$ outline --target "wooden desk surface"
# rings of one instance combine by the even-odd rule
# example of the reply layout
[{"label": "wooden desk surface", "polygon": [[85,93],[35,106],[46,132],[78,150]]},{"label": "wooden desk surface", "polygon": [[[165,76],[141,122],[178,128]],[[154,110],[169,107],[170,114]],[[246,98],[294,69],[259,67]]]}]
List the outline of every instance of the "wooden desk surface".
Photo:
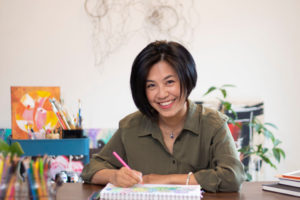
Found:
[{"label": "wooden desk surface", "polygon": [[[262,190],[262,184],[267,183],[272,183],[270,182],[244,182],[241,191],[238,193],[204,193],[204,200],[283,200],[281,199],[288,200],[294,200],[299,198],[287,195],[276,193],[265,191]],[[65,183],[58,189],[57,194],[57,200],[87,200],[88,198],[93,192],[98,191],[102,188],[102,186],[96,185],[76,183]]]}]

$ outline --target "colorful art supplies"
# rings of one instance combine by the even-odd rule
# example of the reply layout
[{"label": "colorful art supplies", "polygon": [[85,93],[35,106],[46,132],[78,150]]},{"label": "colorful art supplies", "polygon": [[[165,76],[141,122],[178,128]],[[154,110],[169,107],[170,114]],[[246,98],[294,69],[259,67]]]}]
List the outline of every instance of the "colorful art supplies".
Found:
[{"label": "colorful art supplies", "polygon": [[[9,154],[5,157],[0,154],[0,175],[1,173],[0,182],[0,199],[19,199],[48,200],[55,199],[55,192],[50,182],[50,178],[48,174],[49,160],[46,156],[42,157],[36,157],[35,160],[27,157],[23,157],[21,158],[16,156],[12,157]],[[20,172],[24,171],[25,173]]]}]

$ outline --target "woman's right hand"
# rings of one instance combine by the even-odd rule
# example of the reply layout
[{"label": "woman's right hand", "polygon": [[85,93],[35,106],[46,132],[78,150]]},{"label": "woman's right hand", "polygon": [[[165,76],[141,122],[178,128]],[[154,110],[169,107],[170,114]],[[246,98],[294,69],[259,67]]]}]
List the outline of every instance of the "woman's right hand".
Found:
[{"label": "woman's right hand", "polygon": [[120,169],[115,171],[115,172],[112,177],[111,176],[110,182],[116,186],[121,187],[130,187],[134,185],[142,182],[142,173],[138,171],[126,168],[127,167],[123,167]]}]

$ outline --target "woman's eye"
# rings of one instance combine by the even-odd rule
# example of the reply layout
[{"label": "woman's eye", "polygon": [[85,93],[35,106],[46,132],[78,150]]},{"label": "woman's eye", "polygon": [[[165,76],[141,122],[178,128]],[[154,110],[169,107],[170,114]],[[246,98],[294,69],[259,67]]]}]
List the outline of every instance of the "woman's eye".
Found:
[{"label": "woman's eye", "polygon": [[174,83],[176,81],[172,80],[168,80],[167,83],[169,85]]},{"label": "woman's eye", "polygon": [[147,86],[146,84],[146,88],[152,88],[156,85],[152,84],[148,84]]}]

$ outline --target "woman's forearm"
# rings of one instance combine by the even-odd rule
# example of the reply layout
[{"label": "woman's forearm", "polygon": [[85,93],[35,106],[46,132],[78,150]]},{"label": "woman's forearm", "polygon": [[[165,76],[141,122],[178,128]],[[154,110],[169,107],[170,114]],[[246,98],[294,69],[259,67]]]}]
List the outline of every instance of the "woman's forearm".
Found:
[{"label": "woman's forearm", "polygon": [[94,174],[92,178],[91,182],[95,184],[100,184],[104,185],[108,183],[108,182],[112,182],[111,179],[115,174],[117,170],[115,169],[103,169],[99,171]]},{"label": "woman's forearm", "polygon": [[[183,185],[187,183],[188,174],[173,174],[165,175],[153,174],[143,175],[143,181],[144,183],[153,184],[179,184]],[[198,184],[193,174],[191,174],[188,183],[190,185],[194,185]]]}]

